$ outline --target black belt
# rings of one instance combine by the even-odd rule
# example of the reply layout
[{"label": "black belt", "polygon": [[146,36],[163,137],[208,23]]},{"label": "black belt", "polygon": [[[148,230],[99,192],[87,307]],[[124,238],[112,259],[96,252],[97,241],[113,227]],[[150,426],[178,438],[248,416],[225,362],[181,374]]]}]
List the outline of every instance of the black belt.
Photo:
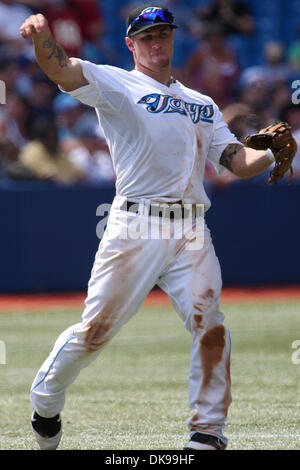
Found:
[{"label": "black belt", "polygon": [[[151,204],[148,211],[147,215],[151,216],[155,216],[168,218],[172,220],[174,219],[188,217],[190,213],[190,210],[182,205],[182,200],[177,202],[171,203]],[[139,203],[127,200],[122,205],[119,209],[135,213],[139,213]]]}]

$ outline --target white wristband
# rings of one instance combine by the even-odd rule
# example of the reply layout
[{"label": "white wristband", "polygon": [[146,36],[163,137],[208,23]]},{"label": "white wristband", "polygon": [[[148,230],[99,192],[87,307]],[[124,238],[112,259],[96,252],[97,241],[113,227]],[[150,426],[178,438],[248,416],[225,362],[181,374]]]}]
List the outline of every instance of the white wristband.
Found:
[{"label": "white wristband", "polygon": [[273,163],[275,160],[274,154],[273,154],[272,150],[268,148],[266,152],[266,155],[269,160]]}]

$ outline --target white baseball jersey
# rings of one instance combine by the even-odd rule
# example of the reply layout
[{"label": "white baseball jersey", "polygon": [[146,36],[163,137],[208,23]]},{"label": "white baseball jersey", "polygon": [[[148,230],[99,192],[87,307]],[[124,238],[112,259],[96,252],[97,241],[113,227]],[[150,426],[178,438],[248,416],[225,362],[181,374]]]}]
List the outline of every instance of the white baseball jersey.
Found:
[{"label": "white baseball jersey", "polygon": [[223,168],[219,163],[220,156],[228,144],[239,142],[229,130],[218,107],[211,98],[186,87],[178,81],[167,86],[139,71],[135,70],[130,72],[116,67],[105,65],[97,65],[90,62],[77,59],[82,65],[83,73],[89,84],[69,93],[83,103],[95,108],[109,147],[116,176],[116,194],[135,200],[141,198],[169,202],[181,200],[185,203],[202,203],[208,210],[210,203],[203,186],[206,157],[213,162],[219,174]]},{"label": "white baseball jersey", "polygon": [[[41,417],[52,417],[61,412],[64,406],[66,391],[82,369],[93,361],[124,324],[138,311],[146,297],[155,284],[165,291],[191,336],[191,361],[189,377],[189,405],[196,412],[187,422],[190,433],[199,432],[217,437],[226,445],[227,440],[222,432],[231,400],[230,387],[230,332],[223,325],[224,316],[219,307],[222,283],[220,267],[213,246],[209,230],[203,226],[203,246],[190,251],[190,245],[196,236],[193,225],[179,237],[145,237],[139,230],[136,237],[118,236],[134,224],[151,223],[162,236],[164,218],[122,209],[118,200],[126,197],[133,200],[143,199],[145,208],[151,200],[205,204],[208,209],[210,203],[203,187],[205,161],[208,157],[220,171],[219,159],[226,145],[238,142],[228,129],[216,104],[209,98],[187,88],[178,82],[166,86],[138,71],[129,72],[110,66],[99,66],[81,60],[83,72],[90,84],[71,92],[72,96],[95,108],[109,145],[117,178],[117,194],[112,205],[107,226],[96,254],[81,322],[65,330],[58,338],[50,354],[37,373],[30,394],[34,408]],[[169,219],[170,230],[175,234],[175,223]]]}]

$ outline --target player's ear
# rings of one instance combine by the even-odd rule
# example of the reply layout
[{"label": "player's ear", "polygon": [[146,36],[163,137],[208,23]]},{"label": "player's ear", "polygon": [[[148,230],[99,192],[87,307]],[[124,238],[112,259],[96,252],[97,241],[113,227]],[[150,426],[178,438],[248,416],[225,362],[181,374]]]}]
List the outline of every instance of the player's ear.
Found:
[{"label": "player's ear", "polygon": [[126,36],[125,39],[126,44],[129,50],[133,53],[134,51],[134,44],[133,40],[129,37]]}]

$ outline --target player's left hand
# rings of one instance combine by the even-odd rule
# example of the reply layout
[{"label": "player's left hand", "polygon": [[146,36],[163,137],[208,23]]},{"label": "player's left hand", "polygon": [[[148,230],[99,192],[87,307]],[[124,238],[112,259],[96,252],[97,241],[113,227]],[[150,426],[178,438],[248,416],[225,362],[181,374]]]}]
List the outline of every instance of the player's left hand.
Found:
[{"label": "player's left hand", "polygon": [[271,172],[268,183],[271,184],[282,178],[287,171],[290,170],[290,176],[289,183],[291,182],[293,174],[292,162],[297,150],[297,144],[291,133],[291,127],[286,123],[275,123],[265,128],[260,130],[258,134],[253,134],[246,137],[246,145],[257,150],[266,150],[269,148],[273,152],[275,159],[275,165]]}]

